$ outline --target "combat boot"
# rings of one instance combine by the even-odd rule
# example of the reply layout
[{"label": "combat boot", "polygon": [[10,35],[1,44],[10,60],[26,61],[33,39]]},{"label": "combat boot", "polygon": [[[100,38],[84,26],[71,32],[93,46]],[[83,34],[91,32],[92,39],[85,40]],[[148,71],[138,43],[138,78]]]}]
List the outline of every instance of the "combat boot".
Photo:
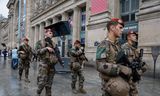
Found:
[{"label": "combat boot", "polygon": [[19,81],[21,81],[21,75],[19,78]]},{"label": "combat boot", "polygon": [[25,78],[25,82],[30,83],[30,80],[27,78]]},{"label": "combat boot", "polygon": [[76,89],[75,83],[72,83],[71,85],[72,89],[72,91],[75,95],[76,94],[78,93]]},{"label": "combat boot", "polygon": [[78,92],[79,91],[81,93],[86,94],[87,93],[83,88],[79,88]]},{"label": "combat boot", "polygon": [[78,93],[76,89],[72,89],[72,93],[77,94]]},{"label": "combat boot", "polygon": [[40,96],[40,94],[36,94],[36,96]]}]

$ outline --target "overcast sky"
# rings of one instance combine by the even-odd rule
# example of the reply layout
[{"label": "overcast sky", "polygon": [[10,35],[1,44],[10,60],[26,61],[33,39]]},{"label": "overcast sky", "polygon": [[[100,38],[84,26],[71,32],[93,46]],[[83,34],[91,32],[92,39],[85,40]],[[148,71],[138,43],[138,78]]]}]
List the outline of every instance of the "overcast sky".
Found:
[{"label": "overcast sky", "polygon": [[0,14],[1,14],[5,17],[7,18],[8,16],[8,11],[9,11],[7,7],[6,6],[9,0],[0,0]]}]

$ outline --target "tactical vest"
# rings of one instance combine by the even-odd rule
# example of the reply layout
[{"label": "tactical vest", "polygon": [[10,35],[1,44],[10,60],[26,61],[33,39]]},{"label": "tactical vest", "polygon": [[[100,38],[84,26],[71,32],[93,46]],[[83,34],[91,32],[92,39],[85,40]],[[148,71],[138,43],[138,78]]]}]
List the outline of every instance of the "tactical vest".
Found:
[{"label": "tactical vest", "polygon": [[115,43],[115,44],[110,41],[107,39],[108,40],[103,40],[99,46],[101,46],[103,47],[99,47],[97,50],[96,59],[105,59],[105,62],[111,63],[115,64],[116,62],[117,55],[119,50],[121,50],[120,45],[119,47],[118,43]]},{"label": "tactical vest", "polygon": [[[41,54],[39,54],[39,55],[41,59],[42,60],[46,61],[50,63],[55,64],[58,62],[58,59],[55,53],[56,52],[52,52],[46,51],[45,53]],[[50,44],[43,39],[43,40],[40,41],[41,48],[50,47],[54,49],[55,47],[55,43],[53,41],[52,44]],[[54,51],[55,51],[56,50],[54,50]]]},{"label": "tactical vest", "polygon": [[22,46],[21,44],[19,51],[24,51],[24,53],[20,53],[19,56],[21,59],[31,59],[32,55],[32,51],[30,46],[25,44],[23,44]]},{"label": "tactical vest", "polygon": [[127,43],[126,43],[121,47],[124,49],[125,53],[127,56],[130,62],[132,62],[136,57],[137,59],[139,55],[137,49],[133,47]]}]

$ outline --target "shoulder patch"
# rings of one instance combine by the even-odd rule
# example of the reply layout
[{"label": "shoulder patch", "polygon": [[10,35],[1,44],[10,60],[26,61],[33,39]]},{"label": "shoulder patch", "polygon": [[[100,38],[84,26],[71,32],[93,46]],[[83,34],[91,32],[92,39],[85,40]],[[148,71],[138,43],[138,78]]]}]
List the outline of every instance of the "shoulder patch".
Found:
[{"label": "shoulder patch", "polygon": [[99,45],[97,48],[96,55],[96,59],[102,59],[106,58],[106,54],[109,50],[109,42],[107,40],[103,40]]}]

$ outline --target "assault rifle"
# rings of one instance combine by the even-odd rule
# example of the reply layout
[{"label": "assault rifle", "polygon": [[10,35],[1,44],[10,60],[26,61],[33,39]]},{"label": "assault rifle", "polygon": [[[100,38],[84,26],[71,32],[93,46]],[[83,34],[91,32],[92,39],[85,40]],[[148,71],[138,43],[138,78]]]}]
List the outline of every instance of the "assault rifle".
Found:
[{"label": "assault rifle", "polygon": [[[81,49],[82,53],[82,54],[79,55],[83,57],[81,58],[84,58],[88,63],[88,60],[86,56],[85,57],[84,49],[80,48]],[[80,49],[78,48],[76,48],[76,52],[77,51]]]},{"label": "assault rifle", "polygon": [[[135,58],[132,62],[129,61],[127,56],[125,54],[123,50],[119,52],[116,59],[116,63],[119,64],[126,66],[127,66],[132,69],[132,74],[133,80],[132,78],[133,82],[136,82],[140,80],[141,78],[141,77],[138,73],[137,71],[141,69],[145,64],[145,62],[142,62],[143,53],[143,49],[140,49],[139,57]],[[127,79],[129,78],[124,78]],[[124,75],[123,77],[125,77]]]},{"label": "assault rifle", "polygon": [[[56,57],[57,57],[59,62],[62,67],[64,67],[64,65],[62,59],[61,59],[59,50],[57,46],[54,48],[53,47],[52,41],[51,38],[47,37],[46,39],[45,37],[45,41],[49,43],[51,45],[52,45],[53,50],[54,49]],[[47,44],[44,46],[48,47],[52,47],[47,45]]]}]

